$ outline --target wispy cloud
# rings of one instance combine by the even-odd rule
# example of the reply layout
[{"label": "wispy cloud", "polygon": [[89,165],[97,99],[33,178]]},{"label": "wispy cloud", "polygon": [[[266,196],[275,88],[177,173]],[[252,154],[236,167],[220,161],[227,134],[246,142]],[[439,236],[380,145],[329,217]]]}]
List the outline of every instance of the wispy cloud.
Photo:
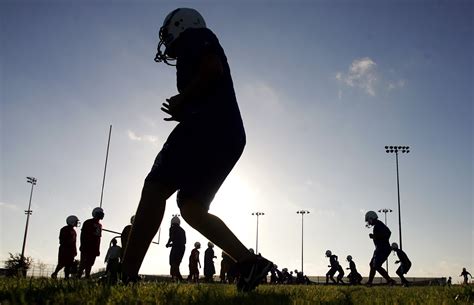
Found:
[{"label": "wispy cloud", "polygon": [[[371,96],[375,96],[382,92],[390,92],[399,89],[404,88],[406,84],[405,80],[398,77],[394,69],[390,69],[387,71],[379,71],[377,63],[369,57],[364,57],[353,60],[346,72],[336,72],[335,79],[340,83],[346,87],[355,88],[359,89]],[[343,91],[340,87],[338,91],[338,99],[342,99]]]},{"label": "wispy cloud", "polygon": [[158,137],[151,135],[138,135],[134,132],[130,130],[127,130],[127,134],[129,139],[133,141],[143,142],[147,142],[153,144],[153,145],[157,145],[158,143]]},{"label": "wispy cloud", "polygon": [[4,209],[13,210],[17,210],[19,209],[16,205],[3,202],[0,202],[0,208]]},{"label": "wispy cloud", "polygon": [[[368,94],[372,96],[376,96],[376,91],[375,87],[378,80],[376,69],[377,65],[372,59],[368,57],[363,58],[355,59],[349,67],[347,72],[336,72],[336,79],[342,83],[350,87],[360,88],[361,89]],[[341,96],[341,92],[339,92],[339,97]]]}]

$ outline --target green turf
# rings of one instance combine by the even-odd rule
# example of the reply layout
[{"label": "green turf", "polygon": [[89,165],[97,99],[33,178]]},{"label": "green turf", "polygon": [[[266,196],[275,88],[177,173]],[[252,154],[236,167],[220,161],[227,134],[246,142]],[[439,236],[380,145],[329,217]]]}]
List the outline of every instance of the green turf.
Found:
[{"label": "green turf", "polygon": [[418,304],[422,305],[463,304],[474,305],[474,286],[430,287],[376,287],[368,288],[361,286],[357,287],[327,286],[314,285],[310,286],[278,286],[262,285],[253,293],[237,293],[235,286],[218,284],[198,284],[143,283],[133,286],[106,286],[92,282],[69,280],[0,278],[0,305],[21,304],[33,305],[38,304],[70,305],[79,304],[83,305],[92,304],[110,305],[114,304],[144,304],[183,305],[187,304],[226,305],[251,305],[289,304],[293,305],[306,304],[365,304],[369,305],[386,304]]}]

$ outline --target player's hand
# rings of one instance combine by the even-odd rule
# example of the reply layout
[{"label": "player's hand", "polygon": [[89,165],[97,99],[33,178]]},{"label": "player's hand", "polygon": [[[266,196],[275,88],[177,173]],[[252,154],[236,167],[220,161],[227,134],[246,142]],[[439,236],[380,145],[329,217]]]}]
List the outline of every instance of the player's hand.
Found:
[{"label": "player's hand", "polygon": [[398,259],[396,262],[395,260],[395,264],[401,263],[400,262]]},{"label": "player's hand", "polygon": [[182,95],[178,94],[168,99],[166,99],[166,102],[162,104],[161,110],[171,116],[168,118],[164,118],[165,121],[181,121],[180,113],[181,114],[182,113],[183,103],[184,105],[184,100]]},{"label": "player's hand", "polygon": [[165,246],[167,248],[169,248],[171,246],[168,242]]},{"label": "player's hand", "polygon": [[369,238],[373,239],[373,234],[371,232],[369,235]]}]

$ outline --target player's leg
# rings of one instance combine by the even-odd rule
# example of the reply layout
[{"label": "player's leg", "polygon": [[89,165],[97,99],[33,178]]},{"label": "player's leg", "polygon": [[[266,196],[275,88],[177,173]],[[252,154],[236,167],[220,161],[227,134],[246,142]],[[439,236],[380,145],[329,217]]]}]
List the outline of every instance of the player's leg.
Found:
[{"label": "player's leg", "polygon": [[143,187],[140,201],[136,212],[134,222],[128,240],[124,255],[124,260],[122,266],[122,271],[125,279],[133,279],[137,277],[141,265],[151,242],[153,238],[156,234],[160,226],[165,209],[166,201],[175,191],[175,189],[168,187],[157,181],[146,180]]},{"label": "player's leg", "polygon": [[228,254],[235,260],[240,262],[254,258],[253,256],[249,251],[226,225],[220,218],[212,214],[208,213],[208,210],[200,204],[190,199],[183,199],[180,203],[181,209],[181,214],[184,220],[190,225]]}]

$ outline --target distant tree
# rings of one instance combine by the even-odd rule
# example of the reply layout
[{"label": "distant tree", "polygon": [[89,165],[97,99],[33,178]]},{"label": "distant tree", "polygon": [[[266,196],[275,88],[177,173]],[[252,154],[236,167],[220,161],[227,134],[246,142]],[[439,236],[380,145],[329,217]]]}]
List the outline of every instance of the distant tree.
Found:
[{"label": "distant tree", "polygon": [[8,271],[9,269],[9,274],[12,276],[26,276],[27,271],[30,267],[33,261],[34,260],[30,257],[22,257],[20,253],[15,254],[9,253],[10,258],[5,262],[5,267]]}]

